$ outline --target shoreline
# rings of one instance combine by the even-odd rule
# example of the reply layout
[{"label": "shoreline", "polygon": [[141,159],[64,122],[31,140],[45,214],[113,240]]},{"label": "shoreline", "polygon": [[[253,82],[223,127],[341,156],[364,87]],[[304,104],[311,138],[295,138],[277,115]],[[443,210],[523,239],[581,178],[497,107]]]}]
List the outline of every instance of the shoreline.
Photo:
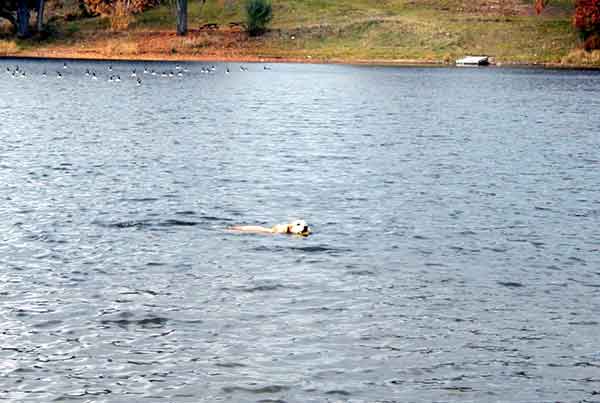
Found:
[{"label": "shoreline", "polygon": [[[269,63],[318,64],[396,67],[456,67],[456,65],[442,60],[396,59],[361,59],[343,58],[293,57],[248,55],[230,55],[232,56],[210,54],[204,55],[181,55],[157,53],[146,53],[139,55],[114,55],[107,57],[99,52],[55,51],[48,51],[44,52],[36,51],[0,55],[0,60],[16,59],[39,60],[123,61],[138,62],[209,62],[232,63]],[[526,68],[535,69],[584,70],[600,71],[600,66],[554,63],[526,62],[499,62],[478,68]]]},{"label": "shoreline", "polygon": [[340,64],[370,66],[395,66],[444,67],[455,66],[455,60],[470,55],[490,56],[491,67],[506,68],[534,68],[582,70],[600,70],[600,50],[586,52],[572,24],[572,8],[565,5],[547,9],[543,15],[536,15],[533,5],[511,0],[502,8],[491,6],[485,0],[477,0],[467,7],[447,7],[434,4],[375,4],[368,0],[350,0],[355,7],[351,12],[341,5],[324,7],[308,4],[300,5],[292,0],[280,0],[275,19],[263,35],[256,37],[249,36],[243,25],[244,15],[242,8],[227,9],[218,2],[209,10],[199,6],[190,9],[188,34],[182,37],[175,34],[172,9],[167,6],[157,7],[123,20],[106,17],[64,19],[57,11],[48,34],[20,40],[5,35],[0,41],[0,58],[19,58],[156,62],[178,61],[183,62]]}]

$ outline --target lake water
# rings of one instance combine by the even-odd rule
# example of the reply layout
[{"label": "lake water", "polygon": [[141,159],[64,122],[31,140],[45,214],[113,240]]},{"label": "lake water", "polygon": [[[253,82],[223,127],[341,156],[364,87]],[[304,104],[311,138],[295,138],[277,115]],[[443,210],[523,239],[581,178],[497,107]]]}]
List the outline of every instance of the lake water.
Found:
[{"label": "lake water", "polygon": [[[0,62],[0,402],[332,402],[503,401],[507,402],[600,401],[600,72],[521,69],[393,68],[289,64],[230,66],[215,63],[216,71],[206,74],[207,64],[124,63],[78,62],[6,60]],[[233,224],[271,225],[303,217],[315,232],[308,238],[227,233],[224,229]],[[129,75],[134,67],[143,81],[139,87]],[[27,76],[12,78],[17,63]],[[96,71],[98,81],[85,75],[86,69]],[[122,82],[108,82],[108,76],[119,74]],[[143,74],[144,66],[158,75]]]}]

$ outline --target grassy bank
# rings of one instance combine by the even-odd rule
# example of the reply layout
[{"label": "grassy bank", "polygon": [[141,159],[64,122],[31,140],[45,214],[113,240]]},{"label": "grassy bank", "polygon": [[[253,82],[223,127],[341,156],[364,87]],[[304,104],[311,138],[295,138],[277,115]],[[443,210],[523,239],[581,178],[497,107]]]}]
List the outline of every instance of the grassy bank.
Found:
[{"label": "grassy bank", "polygon": [[[31,56],[154,59],[267,59],[364,62],[400,62],[404,61],[445,63],[467,54],[484,54],[492,56],[500,63],[600,64],[598,56],[575,51],[578,45],[578,37],[571,25],[572,4],[571,0],[557,0],[540,16],[534,15],[532,1],[509,0],[273,0],[274,19],[267,34],[259,38],[249,38],[238,24],[244,21],[240,1],[230,0],[210,0],[202,7],[195,0],[190,0],[189,20],[190,34],[183,38],[175,36],[173,10],[166,5],[125,20],[98,18],[70,21],[58,18],[52,24],[53,35],[47,40],[15,41],[7,37],[0,39],[0,55]],[[217,24],[218,28],[203,28],[206,24]],[[68,12],[68,5],[62,12]]]}]

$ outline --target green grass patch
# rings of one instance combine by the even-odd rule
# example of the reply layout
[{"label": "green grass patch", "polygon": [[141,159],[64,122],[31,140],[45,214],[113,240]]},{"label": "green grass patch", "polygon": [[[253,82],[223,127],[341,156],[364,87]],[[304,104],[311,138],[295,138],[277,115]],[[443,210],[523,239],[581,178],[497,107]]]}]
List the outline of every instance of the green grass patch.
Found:
[{"label": "green grass patch", "polygon": [[452,60],[467,54],[481,54],[494,56],[501,61],[512,61],[557,62],[569,52],[577,41],[577,36],[568,19],[563,18],[553,19],[530,16],[520,17],[486,16],[450,13],[428,9],[420,10],[411,8],[399,14],[359,19],[359,22],[340,22],[281,30],[272,40],[271,46],[279,53],[292,55],[301,50],[303,54],[311,53],[319,57],[344,57],[388,59],[419,59]]}]

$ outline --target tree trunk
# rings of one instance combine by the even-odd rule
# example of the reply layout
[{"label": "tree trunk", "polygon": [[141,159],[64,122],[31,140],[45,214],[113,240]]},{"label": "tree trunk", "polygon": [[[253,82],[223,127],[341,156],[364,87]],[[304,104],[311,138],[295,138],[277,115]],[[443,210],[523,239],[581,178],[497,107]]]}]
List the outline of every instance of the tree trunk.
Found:
[{"label": "tree trunk", "polygon": [[27,4],[27,0],[18,0],[17,13],[17,36],[21,38],[29,37],[30,33],[29,30],[29,24],[30,12]]},{"label": "tree trunk", "polygon": [[45,4],[45,0],[38,0],[37,19],[37,30],[38,32],[42,32],[43,28],[44,8]]},{"label": "tree trunk", "polygon": [[177,12],[177,35],[186,35],[187,31],[187,0],[176,0]]}]

